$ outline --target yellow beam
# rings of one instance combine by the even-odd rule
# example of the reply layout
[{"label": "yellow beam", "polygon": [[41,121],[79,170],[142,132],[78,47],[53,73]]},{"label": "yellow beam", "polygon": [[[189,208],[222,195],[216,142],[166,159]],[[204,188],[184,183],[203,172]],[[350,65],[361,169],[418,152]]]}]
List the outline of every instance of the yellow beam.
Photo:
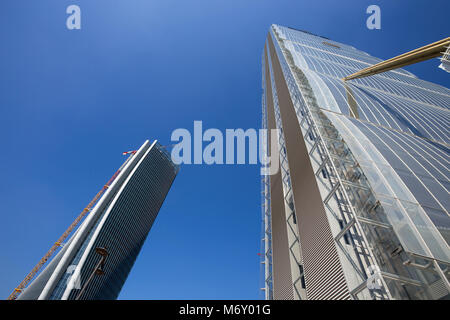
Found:
[{"label": "yellow beam", "polygon": [[381,62],[367,68],[361,70],[353,74],[343,78],[344,81],[369,76],[388,71],[419,62],[437,57],[442,56],[450,44],[450,37],[441,40],[427,45],[395,57]]}]

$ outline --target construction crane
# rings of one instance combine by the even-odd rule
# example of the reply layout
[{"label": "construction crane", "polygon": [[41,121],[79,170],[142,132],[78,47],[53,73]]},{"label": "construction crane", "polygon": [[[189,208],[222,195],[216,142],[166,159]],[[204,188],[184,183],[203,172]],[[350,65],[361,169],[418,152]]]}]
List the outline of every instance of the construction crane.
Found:
[{"label": "construction crane", "polygon": [[48,261],[58,248],[62,247],[63,242],[80,222],[84,217],[92,208],[115,179],[119,174],[131,158],[131,157],[138,151],[135,150],[131,151],[123,152],[123,155],[130,155],[127,159],[102,188],[95,196],[68,228],[53,245],[49,250],[38,263],[30,272],[25,278],[14,290],[9,296],[6,300],[15,300],[32,279],[33,279],[46,262]]}]

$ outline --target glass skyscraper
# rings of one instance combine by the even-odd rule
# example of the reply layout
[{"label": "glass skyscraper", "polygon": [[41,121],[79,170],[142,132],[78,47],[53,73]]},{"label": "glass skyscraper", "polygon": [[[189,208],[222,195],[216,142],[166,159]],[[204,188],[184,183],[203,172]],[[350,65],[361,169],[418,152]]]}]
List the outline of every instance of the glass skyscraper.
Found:
[{"label": "glass skyscraper", "polygon": [[276,174],[264,176],[262,180],[263,197],[265,288],[266,299],[450,299],[450,278],[449,155],[449,123],[450,89],[420,79],[406,70],[398,69],[367,77],[344,82],[342,78],[381,61],[355,48],[306,31],[272,25],[265,44],[262,60],[263,86],[262,106],[263,128],[278,129],[276,150],[280,159],[280,170]]},{"label": "glass skyscraper", "polygon": [[[17,299],[62,300],[80,299],[84,300],[103,299],[116,299],[156,218],[166,196],[179,169],[171,160],[169,153],[155,141],[151,143],[147,140],[128,160],[120,170],[118,175],[77,230],[50,263],[41,273],[23,292]],[[100,268],[101,257],[97,252],[99,248],[108,253]]]}]

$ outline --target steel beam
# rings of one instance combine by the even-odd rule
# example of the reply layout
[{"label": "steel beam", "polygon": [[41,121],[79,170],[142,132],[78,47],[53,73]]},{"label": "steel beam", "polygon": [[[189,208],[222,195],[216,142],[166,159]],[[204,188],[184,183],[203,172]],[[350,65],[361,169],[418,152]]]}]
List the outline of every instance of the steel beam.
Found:
[{"label": "steel beam", "polygon": [[369,76],[399,68],[412,64],[437,57],[442,56],[450,44],[450,37],[441,40],[427,45],[403,54],[387,60],[381,62],[369,67],[361,70],[342,79],[345,81],[364,77]]}]

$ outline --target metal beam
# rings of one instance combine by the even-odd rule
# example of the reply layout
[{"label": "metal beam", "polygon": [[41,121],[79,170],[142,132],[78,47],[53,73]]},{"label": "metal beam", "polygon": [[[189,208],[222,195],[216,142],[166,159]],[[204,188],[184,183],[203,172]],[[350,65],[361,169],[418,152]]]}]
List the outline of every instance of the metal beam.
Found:
[{"label": "metal beam", "polygon": [[358,219],[361,222],[384,228],[391,229],[392,227],[391,225],[381,222],[370,219],[363,217],[359,216]]},{"label": "metal beam", "polygon": [[420,287],[424,284],[419,281],[401,276],[394,274],[382,271],[381,270],[381,275],[386,278],[389,279],[412,285]]},{"label": "metal beam", "polygon": [[335,239],[337,241],[339,241],[341,237],[347,233],[350,229],[352,227],[353,227],[356,221],[353,217],[342,229],[336,236]]},{"label": "metal beam", "polygon": [[369,67],[361,70],[342,79],[345,81],[358,78],[369,76],[388,71],[426,60],[441,56],[445,53],[446,49],[450,44],[450,37],[441,40],[427,45],[403,54],[387,60],[381,62]]}]

